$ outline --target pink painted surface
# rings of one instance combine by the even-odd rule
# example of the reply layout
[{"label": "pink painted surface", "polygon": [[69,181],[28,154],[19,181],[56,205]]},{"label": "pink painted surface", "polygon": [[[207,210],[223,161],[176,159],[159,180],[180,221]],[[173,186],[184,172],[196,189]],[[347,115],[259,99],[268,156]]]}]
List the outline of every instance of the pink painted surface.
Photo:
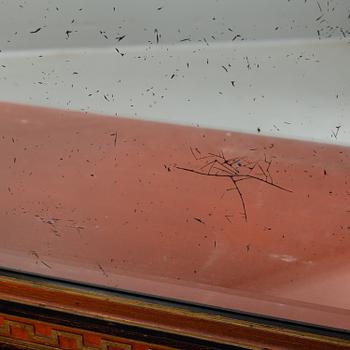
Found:
[{"label": "pink painted surface", "polygon": [[[163,124],[14,105],[2,103],[0,107],[0,265],[7,268],[91,284],[105,286],[244,311],[263,314],[350,330],[350,148]],[[293,191],[288,192],[260,180],[248,179],[238,182],[246,208],[247,220],[243,216],[242,202],[229,177],[209,176],[183,170],[178,167],[216,175],[225,173],[205,164],[214,157],[196,160],[211,153],[223,154],[226,159],[238,158],[243,165],[256,164],[249,174]]]}]

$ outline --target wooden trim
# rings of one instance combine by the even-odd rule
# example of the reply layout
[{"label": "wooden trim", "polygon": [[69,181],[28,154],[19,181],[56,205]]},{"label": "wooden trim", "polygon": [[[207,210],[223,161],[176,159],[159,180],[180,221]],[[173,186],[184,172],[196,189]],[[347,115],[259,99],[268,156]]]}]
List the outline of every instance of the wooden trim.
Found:
[{"label": "wooden trim", "polygon": [[328,348],[337,349],[350,349],[350,338],[346,336],[342,337],[327,336],[306,331],[291,329],[282,325],[278,326],[237,319],[212,312],[211,313],[148,301],[121,296],[111,293],[87,289],[61,284],[57,284],[43,280],[39,281],[29,281],[3,275],[0,279],[0,300],[8,300],[23,304],[95,319],[107,322],[139,327],[145,329],[217,343],[253,349],[311,349],[315,350]]},{"label": "wooden trim", "polygon": [[123,324],[94,318],[85,317],[53,310],[6,301],[0,302],[0,309],[3,314],[10,315],[28,320],[31,323],[49,323],[68,327],[74,331],[74,329],[84,330],[86,332],[93,332],[131,340],[135,342],[141,342],[154,346],[154,344],[160,346],[179,349],[198,350],[224,350],[243,349],[240,347],[233,347],[229,345],[219,344],[195,338],[187,337],[165,332],[155,331],[141,327],[127,325]]},{"label": "wooden trim", "polygon": [[88,331],[78,328],[68,327],[56,324],[38,321],[31,319],[17,317],[0,313],[0,342],[4,344],[20,347],[46,350],[53,349],[78,350],[147,350],[176,350],[173,348],[165,347],[143,342],[122,338],[100,333]]}]

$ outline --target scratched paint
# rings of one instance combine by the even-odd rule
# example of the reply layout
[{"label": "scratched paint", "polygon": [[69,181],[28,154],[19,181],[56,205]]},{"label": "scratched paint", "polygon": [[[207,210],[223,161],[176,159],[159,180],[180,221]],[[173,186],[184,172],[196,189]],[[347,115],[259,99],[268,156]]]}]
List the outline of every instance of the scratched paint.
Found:
[{"label": "scratched paint", "polygon": [[227,41],[231,42],[313,38],[317,39],[342,38],[349,36],[349,5],[347,0],[304,0],[298,1],[282,0],[237,0],[233,2],[228,0],[211,1],[195,0],[179,0],[175,2],[171,0],[150,0],[146,2],[135,0],[104,0],[103,6],[92,0],[61,1],[57,4],[47,0],[37,0],[34,4],[21,0],[1,0],[2,20],[0,24],[0,43],[2,48],[11,50],[77,47],[104,47],[113,45],[128,46],[144,45],[150,43],[171,45],[181,43],[185,44],[199,42],[209,45],[213,43]]},{"label": "scratched paint", "polygon": [[349,329],[349,211],[349,149],[350,71],[348,67],[350,27],[350,9],[348,0],[262,0],[212,1],[194,0],[104,1],[102,5],[92,0],[61,1],[57,4],[50,1],[2,0],[0,16],[0,97],[2,101],[81,111],[77,113],[7,104],[0,104],[0,266],[70,280],[308,322]]},{"label": "scratched paint", "polygon": [[[82,113],[15,105],[3,103],[0,107],[0,226],[1,246],[0,263],[3,267],[97,285],[204,303],[227,308],[258,312],[310,322],[319,322],[320,312],[323,324],[344,328],[350,327],[348,319],[350,286],[348,282],[350,235],[349,148],[201,128],[149,122],[118,117],[114,118]],[[301,308],[303,312],[293,312],[294,308]]]}]

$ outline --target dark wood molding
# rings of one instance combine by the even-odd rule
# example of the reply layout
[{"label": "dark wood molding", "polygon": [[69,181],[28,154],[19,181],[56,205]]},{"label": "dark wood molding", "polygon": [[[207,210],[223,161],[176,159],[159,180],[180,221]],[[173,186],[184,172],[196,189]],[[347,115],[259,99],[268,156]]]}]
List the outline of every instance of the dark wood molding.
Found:
[{"label": "dark wood molding", "polygon": [[[32,319],[41,314],[42,321],[64,325],[68,323],[77,329],[86,328],[88,324],[96,323],[105,326],[99,329],[106,334],[112,334],[114,329],[124,329],[124,336],[134,338],[143,335],[144,339],[139,341],[151,340],[158,346],[174,347],[184,349],[223,349],[227,348],[274,349],[350,349],[350,338],[348,334],[334,331],[326,333],[316,332],[311,329],[286,326],[282,322],[278,324],[237,318],[217,312],[207,312],[198,308],[188,308],[169,303],[160,303],[141,298],[134,298],[110,292],[84,288],[67,284],[50,282],[43,279],[29,280],[3,275],[0,280],[0,313],[28,319]],[[16,309],[15,305],[23,305]],[[91,321],[83,323],[84,319]]]}]

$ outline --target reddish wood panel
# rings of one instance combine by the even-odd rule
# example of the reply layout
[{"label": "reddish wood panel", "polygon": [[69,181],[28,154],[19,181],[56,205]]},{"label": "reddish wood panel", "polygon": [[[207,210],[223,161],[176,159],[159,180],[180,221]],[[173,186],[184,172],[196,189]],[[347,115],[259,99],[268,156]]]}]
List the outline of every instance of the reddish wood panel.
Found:
[{"label": "reddish wood panel", "polygon": [[350,244],[349,210],[350,148],[258,136],[123,118],[108,118],[96,115],[0,103],[0,265],[6,268],[56,278],[162,297],[342,329],[350,329],[350,285],[348,276]]}]

